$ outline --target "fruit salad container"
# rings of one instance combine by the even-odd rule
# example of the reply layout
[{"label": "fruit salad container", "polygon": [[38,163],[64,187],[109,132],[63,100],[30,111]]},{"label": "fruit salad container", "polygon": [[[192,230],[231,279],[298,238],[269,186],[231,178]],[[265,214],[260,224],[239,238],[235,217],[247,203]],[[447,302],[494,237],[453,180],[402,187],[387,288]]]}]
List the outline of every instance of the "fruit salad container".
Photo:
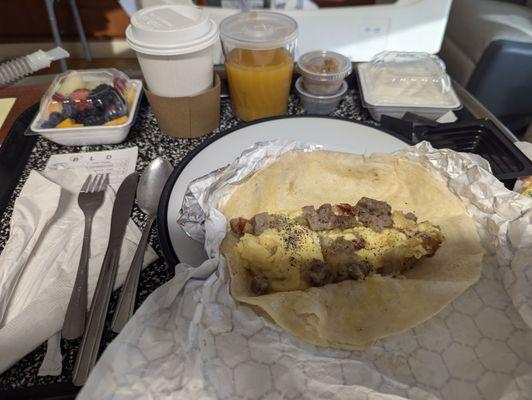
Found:
[{"label": "fruit salad container", "polygon": [[41,100],[39,111],[31,125],[31,134],[39,134],[48,139],[59,144],[68,146],[106,144],[115,144],[124,141],[135,118],[142,90],[142,81],[130,79],[125,74],[113,68],[88,70],[68,71],[57,76]]}]

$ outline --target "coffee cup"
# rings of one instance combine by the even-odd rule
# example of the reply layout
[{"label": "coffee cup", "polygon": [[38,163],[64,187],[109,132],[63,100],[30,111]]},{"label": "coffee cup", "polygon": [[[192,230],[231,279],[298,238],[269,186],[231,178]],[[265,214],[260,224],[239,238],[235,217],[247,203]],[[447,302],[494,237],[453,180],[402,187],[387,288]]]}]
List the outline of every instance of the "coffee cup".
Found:
[{"label": "coffee cup", "polygon": [[206,11],[198,7],[181,5],[162,5],[141,9],[132,16],[130,25],[126,28],[126,40],[131,49],[135,51],[147,85],[150,91],[156,95],[163,97],[183,97],[196,95],[213,87],[213,53],[214,45],[219,41],[219,32],[216,23],[208,17]]}]

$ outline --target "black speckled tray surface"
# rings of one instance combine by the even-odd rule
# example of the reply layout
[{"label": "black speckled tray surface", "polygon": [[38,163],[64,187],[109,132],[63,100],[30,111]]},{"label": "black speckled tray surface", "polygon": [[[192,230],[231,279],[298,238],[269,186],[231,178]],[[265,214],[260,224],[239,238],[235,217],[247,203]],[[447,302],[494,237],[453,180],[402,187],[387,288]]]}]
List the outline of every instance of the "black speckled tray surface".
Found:
[{"label": "black speckled tray surface", "polygon": [[[83,152],[116,149],[137,146],[139,151],[136,171],[140,174],[150,161],[159,156],[163,156],[175,166],[190,152],[207,139],[239,124],[239,120],[233,115],[229,99],[225,98],[221,104],[221,117],[219,129],[209,135],[195,139],[176,139],[167,136],[160,131],[155,118],[147,102],[143,100],[136,121],[124,143],[115,145],[68,147],[58,145],[41,137],[37,139],[3,215],[0,216],[0,252],[2,251],[9,236],[9,226],[13,204],[31,170],[43,170],[49,157],[54,154]],[[80,340],[67,341],[62,339],[63,369],[61,376],[37,376],[37,372],[46,352],[46,342],[41,345],[9,369],[0,375],[0,399],[6,394],[11,398],[71,398],[76,394],[71,384],[72,368]],[[145,269],[141,274],[137,299],[138,305],[154,290],[173,276],[173,268],[166,268],[158,241],[155,227],[150,236],[150,243],[161,258]],[[351,90],[336,111],[330,115],[360,121],[369,121],[369,115],[360,105],[357,91]],[[110,324],[119,294],[119,289],[113,293],[102,341],[101,352],[116,336],[110,329]],[[294,115],[304,113],[297,98],[291,95],[287,114]],[[144,214],[135,206],[131,217],[139,227],[143,227],[145,222]],[[63,390],[65,396],[61,396]]]}]

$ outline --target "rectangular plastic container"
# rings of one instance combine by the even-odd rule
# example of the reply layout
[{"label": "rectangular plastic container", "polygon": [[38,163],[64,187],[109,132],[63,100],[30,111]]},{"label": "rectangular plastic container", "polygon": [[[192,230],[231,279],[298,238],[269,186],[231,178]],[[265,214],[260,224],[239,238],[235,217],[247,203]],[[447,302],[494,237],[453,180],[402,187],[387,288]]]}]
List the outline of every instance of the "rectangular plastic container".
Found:
[{"label": "rectangular plastic container", "polygon": [[450,111],[458,110],[462,108],[462,106],[451,108],[416,107],[402,107],[380,106],[371,105],[365,101],[362,94],[361,99],[363,107],[367,109],[371,116],[376,121],[381,121],[382,115],[386,115],[397,118],[402,118],[405,114],[409,112],[428,119],[435,121]]},{"label": "rectangular plastic container", "polygon": [[[54,81],[42,99],[40,108],[30,127],[29,135],[39,134],[47,139],[64,146],[73,146],[115,144],[123,142],[126,138],[135,120],[139,105],[142,92],[142,80],[127,79],[127,84],[128,90],[134,90],[134,94],[126,100],[128,109],[127,114],[127,120],[122,123],[114,125],[106,125],[80,126],[47,128],[42,126],[47,118],[45,115],[47,107],[54,102],[52,99],[54,92],[64,80],[66,75],[61,73]],[[95,70],[79,71],[80,75],[94,80],[96,76],[101,76],[106,73],[111,77],[120,72],[110,69],[108,70]],[[95,81],[94,84],[96,84],[101,81]],[[62,101],[55,101],[59,104]]]},{"label": "rectangular plastic container", "polygon": [[363,107],[367,108],[374,120],[380,121],[383,114],[400,119],[408,112],[412,113],[431,120],[436,120],[448,112],[460,109],[462,106],[450,84],[450,80],[443,67],[443,63],[437,57],[423,53],[407,53],[385,52],[374,57],[370,62],[357,64],[357,74]]}]

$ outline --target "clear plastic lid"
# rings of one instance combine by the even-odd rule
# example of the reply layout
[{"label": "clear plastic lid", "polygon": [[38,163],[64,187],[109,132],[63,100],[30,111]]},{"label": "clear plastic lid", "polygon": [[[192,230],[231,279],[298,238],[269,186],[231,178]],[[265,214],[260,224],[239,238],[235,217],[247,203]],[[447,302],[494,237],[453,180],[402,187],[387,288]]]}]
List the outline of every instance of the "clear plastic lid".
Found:
[{"label": "clear plastic lid", "polygon": [[264,11],[252,11],[236,14],[226,18],[220,23],[220,33],[222,42],[228,44],[230,43],[233,47],[254,50],[264,50],[284,47],[293,42],[297,39],[298,31],[297,22],[292,18],[286,15],[274,12]]},{"label": "clear plastic lid", "polygon": [[67,128],[73,128],[89,126],[114,125],[122,125],[126,123],[138,90],[125,74],[113,68],[105,69],[70,71],[57,75],[47,91],[42,98],[36,126],[42,129]]},{"label": "clear plastic lid", "polygon": [[338,53],[330,51],[313,51],[304,54],[299,59],[297,63],[298,70],[304,77],[315,80],[324,81],[338,81],[342,80],[351,73],[352,69],[351,61],[346,57]]},{"label": "clear plastic lid", "polygon": [[445,70],[445,66],[442,60],[432,54],[417,52],[382,52],[375,56],[370,62],[357,65],[364,101],[368,104],[374,106],[386,106],[401,107],[408,106],[423,107],[446,108],[454,109],[460,106],[460,102],[452,88],[450,78]]}]

